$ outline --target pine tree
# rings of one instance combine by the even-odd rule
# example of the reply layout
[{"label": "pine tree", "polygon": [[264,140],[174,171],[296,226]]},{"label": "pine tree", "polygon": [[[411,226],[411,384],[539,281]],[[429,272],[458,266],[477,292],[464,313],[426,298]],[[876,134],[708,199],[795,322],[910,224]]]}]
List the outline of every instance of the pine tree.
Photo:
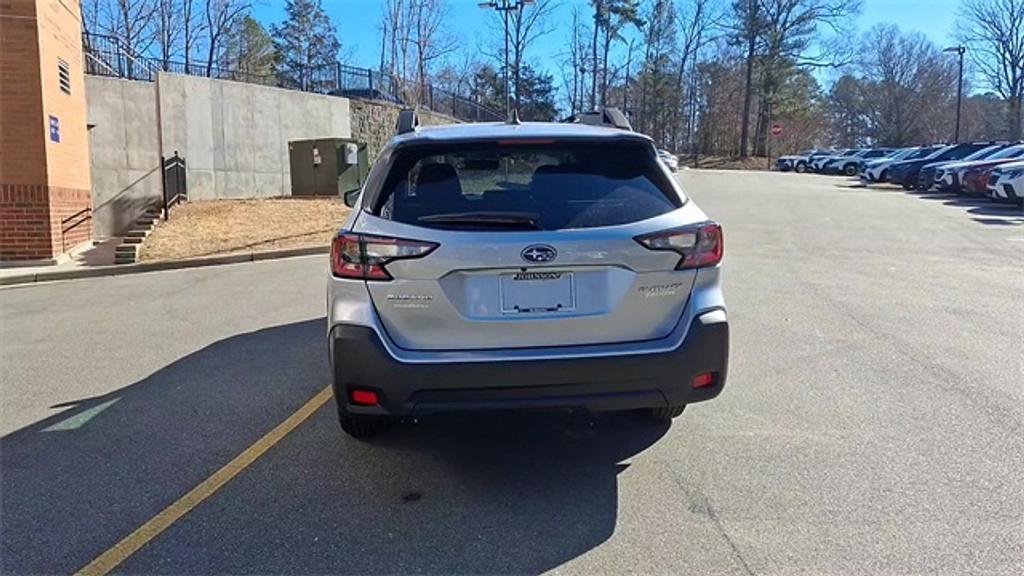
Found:
[{"label": "pine tree", "polygon": [[247,15],[232,26],[225,40],[224,52],[222,56],[222,67],[232,72],[239,81],[263,84],[276,84],[275,69],[276,54],[271,36],[259,22]]},{"label": "pine tree", "polygon": [[522,120],[533,121],[555,121],[557,113],[557,109],[555,100],[556,92],[551,75],[536,71],[531,66],[523,65],[520,70],[519,89],[519,115]]},{"label": "pine tree", "polygon": [[330,18],[324,11],[320,0],[286,0],[286,19],[281,25],[272,25],[271,31],[274,47],[278,57],[277,70],[282,85],[307,90],[321,91],[327,88],[325,78],[334,79],[334,71],[330,68],[335,65],[340,46],[336,29]]}]

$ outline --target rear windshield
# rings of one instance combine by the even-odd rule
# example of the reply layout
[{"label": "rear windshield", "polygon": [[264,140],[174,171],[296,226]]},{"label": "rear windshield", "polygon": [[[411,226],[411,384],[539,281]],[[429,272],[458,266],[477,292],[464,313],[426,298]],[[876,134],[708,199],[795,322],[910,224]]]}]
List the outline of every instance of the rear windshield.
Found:
[{"label": "rear windshield", "polygon": [[526,229],[551,230],[598,227],[631,223],[663,214],[681,206],[682,200],[660,166],[653,146],[643,141],[513,143],[484,143],[413,147],[398,152],[373,211],[381,217],[404,223],[434,228],[455,229],[519,230]]}]

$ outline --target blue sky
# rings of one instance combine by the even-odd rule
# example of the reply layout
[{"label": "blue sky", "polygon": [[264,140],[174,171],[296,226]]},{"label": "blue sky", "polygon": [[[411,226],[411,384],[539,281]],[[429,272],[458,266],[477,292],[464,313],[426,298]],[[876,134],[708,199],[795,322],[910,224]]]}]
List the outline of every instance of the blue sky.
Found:
[{"label": "blue sky", "polygon": [[[864,0],[864,10],[855,23],[860,33],[878,23],[893,23],[905,31],[919,31],[936,43],[945,45],[952,42],[958,0]],[[344,52],[351,64],[366,67],[376,66],[380,58],[380,40],[381,0],[323,0],[323,5],[338,29]],[[494,12],[477,8],[477,0],[446,0],[450,10],[451,28],[459,38],[462,49],[475,51],[478,46],[487,44],[489,38],[500,38],[500,34],[493,35],[487,24],[489,18],[495,18]],[[563,52],[573,6],[587,7],[587,0],[563,0],[553,18],[555,31],[540,40],[528,58],[553,72],[557,69],[557,55]],[[265,24],[281,21],[284,17],[284,0],[258,0],[254,15]]]}]

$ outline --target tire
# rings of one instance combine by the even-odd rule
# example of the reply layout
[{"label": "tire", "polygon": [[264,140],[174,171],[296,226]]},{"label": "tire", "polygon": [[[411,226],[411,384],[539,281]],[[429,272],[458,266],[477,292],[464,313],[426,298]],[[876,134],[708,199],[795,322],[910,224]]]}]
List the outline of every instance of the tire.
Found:
[{"label": "tire", "polygon": [[670,406],[648,409],[646,412],[646,416],[650,419],[658,421],[664,421],[676,418],[683,414],[685,408],[685,404],[683,405]]},{"label": "tire", "polygon": [[805,162],[798,162],[795,167],[794,171],[801,174],[807,172],[807,167]]},{"label": "tire", "polygon": [[888,180],[888,170],[886,169],[881,172],[878,179],[878,182],[882,183],[883,182],[887,182]]},{"label": "tire", "polygon": [[901,184],[902,188],[907,191],[913,190],[916,186],[912,183],[907,183],[905,182]]},{"label": "tire", "polygon": [[848,177],[851,177],[857,174],[857,169],[856,165],[852,164],[848,164],[843,167],[843,174]]},{"label": "tire", "polygon": [[392,422],[386,418],[371,416],[351,414],[339,407],[338,412],[339,423],[342,430],[351,437],[362,440],[371,438],[376,436],[391,426]]}]

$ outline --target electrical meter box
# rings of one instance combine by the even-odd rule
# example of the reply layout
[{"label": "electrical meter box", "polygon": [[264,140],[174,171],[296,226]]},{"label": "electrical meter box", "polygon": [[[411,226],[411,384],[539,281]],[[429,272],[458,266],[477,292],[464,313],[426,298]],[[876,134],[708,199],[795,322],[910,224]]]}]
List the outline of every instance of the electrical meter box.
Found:
[{"label": "electrical meter box", "polygon": [[300,140],[288,142],[291,185],[292,196],[342,196],[348,191],[360,188],[365,181],[369,168],[367,144],[353,139],[336,138],[330,139]]}]

